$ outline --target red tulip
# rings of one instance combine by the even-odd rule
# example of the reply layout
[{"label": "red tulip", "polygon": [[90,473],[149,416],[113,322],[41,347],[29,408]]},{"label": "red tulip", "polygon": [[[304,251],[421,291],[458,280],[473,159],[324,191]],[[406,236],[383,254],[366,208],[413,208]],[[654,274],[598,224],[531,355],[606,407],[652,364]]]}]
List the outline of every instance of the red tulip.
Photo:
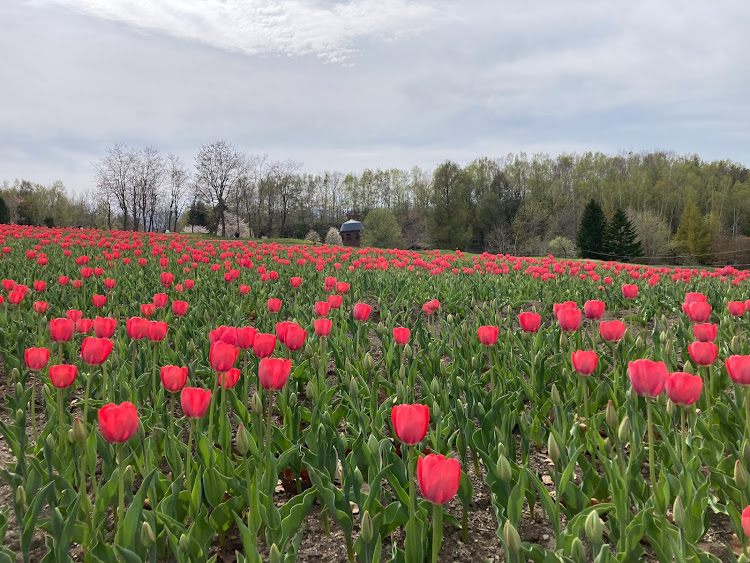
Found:
[{"label": "red tulip", "polygon": [[412,446],[421,442],[426,435],[429,424],[429,409],[428,405],[414,404],[393,405],[391,416],[395,434],[402,443]]},{"label": "red tulip", "polygon": [[108,318],[96,317],[93,321],[93,328],[95,335],[99,338],[111,338],[114,334],[116,328],[117,320],[113,318]]},{"label": "red tulip", "polygon": [[211,398],[211,391],[193,387],[184,387],[181,392],[180,396],[182,411],[187,418],[194,419],[202,418],[205,414],[209,406]]},{"label": "red tulip", "polygon": [[480,326],[478,329],[478,337],[480,341],[483,345],[490,346],[494,345],[497,340],[499,332],[499,328],[495,326]]},{"label": "red tulip", "polygon": [[673,403],[684,406],[688,406],[696,402],[700,396],[703,384],[702,377],[682,372],[669,373],[666,383],[666,391],[669,398]]},{"label": "red tulip", "polygon": [[148,327],[148,332],[147,336],[150,342],[159,342],[163,341],[166,337],[168,330],[168,323],[161,321],[150,321]]},{"label": "red tulip", "polygon": [[559,311],[557,318],[561,328],[567,332],[573,332],[579,329],[581,321],[581,310],[576,308],[567,308]]},{"label": "red tulip", "polygon": [[115,288],[116,284],[116,280],[111,278],[106,278],[104,281],[105,288],[110,290]]},{"label": "red tulip", "polygon": [[340,295],[332,294],[328,296],[328,302],[333,309],[339,309],[341,306],[343,301],[343,297]]},{"label": "red tulip", "polygon": [[733,316],[742,316],[745,312],[745,303],[742,301],[729,301],[728,304],[728,312]]},{"label": "red tulip", "polygon": [[11,291],[8,295],[8,300],[10,304],[14,305],[18,305],[24,300],[25,294],[21,292],[17,291]]},{"label": "red tulip", "polygon": [[160,374],[161,380],[164,387],[167,391],[174,392],[180,391],[186,384],[188,375],[188,368],[170,365],[161,367]]},{"label": "red tulip", "polygon": [[75,321],[82,318],[84,316],[83,315],[82,311],[78,310],[68,310],[66,313],[66,318]]},{"label": "red tulip", "polygon": [[232,345],[221,341],[216,341],[210,346],[209,362],[213,370],[217,372],[225,372],[232,368],[238,357],[239,353],[239,349]]},{"label": "red tulip", "polygon": [[621,340],[626,329],[626,325],[622,321],[616,320],[606,322],[601,322],[599,325],[599,332],[603,339],[610,342]]},{"label": "red tulip", "polygon": [[104,307],[105,303],[106,305],[107,297],[103,295],[101,295],[96,294],[92,296],[92,303],[95,307],[99,308]]},{"label": "red tulip", "polygon": [[78,369],[75,365],[67,364],[62,364],[60,365],[52,365],[49,369],[49,376],[52,383],[56,388],[63,389],[68,388],[74,381],[77,375]]},{"label": "red tulip", "polygon": [[579,375],[586,376],[591,375],[596,369],[598,361],[598,354],[594,351],[583,351],[579,350],[571,354],[572,363],[575,370]]},{"label": "red tulip", "polygon": [[93,320],[89,319],[82,318],[75,321],[75,329],[78,334],[87,334],[91,332],[93,327]]},{"label": "red tulip", "polygon": [[260,382],[263,388],[271,390],[281,390],[289,379],[291,371],[292,360],[287,359],[264,357],[259,364],[258,373]]},{"label": "red tulip", "polygon": [[318,337],[325,337],[329,336],[332,329],[332,321],[329,319],[321,318],[314,320],[314,328],[315,332]]},{"label": "red tulip", "polygon": [[237,328],[237,347],[246,350],[252,348],[255,338],[257,331],[253,326],[247,326],[249,327]]},{"label": "red tulip", "polygon": [[703,323],[709,319],[711,312],[711,305],[706,302],[699,302],[701,301],[692,303],[686,305],[687,314],[692,322]]},{"label": "red tulip", "polygon": [[628,375],[634,390],[640,395],[648,397],[656,397],[664,390],[667,376],[667,368],[664,362],[659,362],[646,359],[641,359],[629,362],[628,367]]},{"label": "red tulip", "polygon": [[225,372],[221,372],[217,374],[218,380],[218,384],[226,388],[233,388],[238,381],[241,374],[240,369],[236,368],[231,368]]},{"label": "red tulip", "polygon": [[689,355],[695,364],[701,366],[709,366],[713,364],[717,358],[718,350],[717,345],[712,342],[693,342],[688,347]]},{"label": "red tulip", "polygon": [[43,314],[47,312],[49,306],[47,302],[43,301],[37,301],[33,303],[33,310],[38,314]]},{"label": "red tulip", "polygon": [[716,338],[718,329],[717,325],[709,323],[702,323],[693,325],[693,332],[696,339],[701,342],[713,342]]},{"label": "red tulip", "polygon": [[62,276],[62,275],[58,277],[58,284],[64,286],[68,285],[69,281],[70,283],[70,278],[67,276]]},{"label": "red tulip", "polygon": [[65,318],[55,318],[50,321],[50,337],[53,342],[68,342],[74,336],[75,324],[72,320]]},{"label": "red tulip", "polygon": [[83,361],[91,365],[102,365],[107,359],[113,348],[113,342],[109,339],[90,337],[86,337],[82,343],[81,354]]},{"label": "red tulip", "polygon": [[2,282],[2,286],[4,291],[9,292],[13,290],[17,284],[15,281],[7,279],[3,279]]},{"label": "red tulip", "polygon": [[162,272],[160,276],[160,281],[163,287],[167,288],[171,286],[174,280],[174,274],[173,274],[169,272]]},{"label": "red tulip", "polygon": [[534,333],[538,331],[541,325],[541,317],[539,314],[532,312],[524,312],[518,315],[518,319],[522,330],[527,333]]},{"label": "red tulip", "polygon": [[578,304],[574,301],[565,301],[567,302],[553,304],[553,313],[556,319],[560,311],[567,309],[578,309]]},{"label": "red tulip", "polygon": [[320,317],[324,317],[328,315],[330,311],[330,303],[327,301],[323,302],[316,302],[314,308],[316,316]]},{"label": "red tulip", "polygon": [[744,532],[746,536],[750,537],[750,505],[743,510],[741,517],[741,524]]},{"label": "red tulip", "polygon": [[35,348],[27,348],[24,352],[24,357],[27,367],[32,371],[41,371],[48,363],[50,355],[50,350],[46,348]]},{"label": "red tulip", "polygon": [[296,351],[302,348],[304,345],[307,334],[307,332],[298,325],[293,323],[292,325],[287,327],[283,344],[291,351]]},{"label": "red tulip", "polygon": [[274,313],[278,313],[282,305],[281,299],[275,298],[269,298],[267,302],[267,307],[269,312]]},{"label": "red tulip", "polygon": [[393,330],[393,335],[394,339],[398,345],[404,346],[408,343],[410,336],[410,329],[402,327],[394,327]]},{"label": "red tulip", "polygon": [[336,285],[336,291],[341,294],[347,294],[350,288],[350,284],[343,282],[338,282]]},{"label": "red tulip", "polygon": [[367,321],[371,313],[372,307],[364,303],[357,303],[354,307],[353,313],[355,321],[361,321],[359,322]]},{"label": "red tulip", "polygon": [[156,306],[152,303],[147,303],[140,306],[141,315],[147,318],[152,317],[156,311]]},{"label": "red tulip", "polygon": [[460,485],[461,469],[459,461],[452,458],[447,458],[440,454],[431,454],[418,458],[417,476],[421,492],[423,497],[434,504],[441,505],[451,500],[456,494]]},{"label": "red tulip", "polygon": [[638,295],[639,289],[637,285],[633,284],[623,284],[621,288],[622,294],[625,298],[630,299],[634,298]]},{"label": "red tulip", "polygon": [[43,281],[37,280],[33,282],[33,287],[35,292],[41,292],[45,291],[47,287],[47,283]]},{"label": "red tulip", "polygon": [[246,295],[250,292],[250,288],[248,285],[242,284],[238,286],[238,290],[241,295]]},{"label": "red tulip", "polygon": [[223,342],[236,347],[238,337],[237,328],[223,325],[209,332],[209,340],[212,345],[215,342]]},{"label": "red tulip", "polygon": [[107,442],[114,443],[125,443],[135,434],[138,428],[138,416],[136,408],[131,402],[126,401],[118,405],[114,403],[107,404],[100,408],[98,412],[98,419],[100,431],[103,437]]},{"label": "red tulip", "polygon": [[687,304],[698,302],[707,302],[707,296],[701,293],[697,292],[689,292],[686,293],[684,302]]},{"label": "red tulip", "polygon": [[161,309],[166,307],[168,301],[168,297],[166,293],[156,293],[153,297],[153,303],[156,308]]},{"label": "red tulip", "polygon": [[277,322],[275,326],[275,332],[278,339],[282,344],[285,342],[287,330],[290,326],[297,324],[290,321],[283,321],[281,322]]},{"label": "red tulip", "polygon": [[255,337],[253,344],[253,351],[256,356],[260,358],[266,358],[272,354],[276,343],[276,336],[272,334],[258,333]]},{"label": "red tulip", "polygon": [[148,336],[149,324],[148,319],[137,317],[133,317],[126,320],[126,331],[129,337],[134,340],[139,340]]},{"label": "red tulip", "polygon": [[180,317],[184,316],[187,312],[189,306],[187,301],[176,300],[172,302],[172,313],[176,316]]},{"label": "red tulip", "polygon": [[300,277],[291,277],[290,280],[290,285],[294,288],[298,288],[301,286],[302,282],[302,278]]},{"label": "red tulip", "polygon": [[596,320],[601,319],[605,310],[605,302],[598,300],[588,300],[584,305],[584,313],[588,319]]},{"label": "red tulip", "polygon": [[725,360],[726,369],[731,379],[736,383],[740,385],[750,385],[750,356],[733,355]]}]

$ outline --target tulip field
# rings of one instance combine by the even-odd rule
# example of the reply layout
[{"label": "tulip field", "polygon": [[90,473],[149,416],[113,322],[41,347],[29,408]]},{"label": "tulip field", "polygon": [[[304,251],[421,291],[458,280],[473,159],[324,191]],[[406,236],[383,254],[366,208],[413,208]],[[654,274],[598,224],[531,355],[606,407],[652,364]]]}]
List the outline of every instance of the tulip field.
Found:
[{"label": "tulip field", "polygon": [[750,273],[732,268],[675,268],[544,258],[296,245],[166,234],[77,230],[0,225],[0,541],[0,561],[183,562],[222,561],[514,561],[746,561],[750,531],[750,299]]}]

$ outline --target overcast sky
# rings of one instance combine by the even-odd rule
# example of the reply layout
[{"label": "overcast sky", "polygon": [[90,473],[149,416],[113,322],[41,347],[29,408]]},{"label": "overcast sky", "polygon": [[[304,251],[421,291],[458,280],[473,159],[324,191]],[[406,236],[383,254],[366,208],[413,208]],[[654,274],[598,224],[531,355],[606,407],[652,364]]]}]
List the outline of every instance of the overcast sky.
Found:
[{"label": "overcast sky", "polygon": [[366,167],[431,167],[448,158],[464,164],[478,156],[499,156],[512,152],[634,151],[660,149],[699,154],[705,159],[728,158],[750,165],[750,1],[631,0],[627,2],[559,0],[51,0],[0,0],[0,179],[26,178],[46,185],[58,179],[76,191],[93,187],[93,162],[115,141],[180,154],[190,165],[199,146],[222,138],[251,153],[301,161],[305,171],[360,171]]}]

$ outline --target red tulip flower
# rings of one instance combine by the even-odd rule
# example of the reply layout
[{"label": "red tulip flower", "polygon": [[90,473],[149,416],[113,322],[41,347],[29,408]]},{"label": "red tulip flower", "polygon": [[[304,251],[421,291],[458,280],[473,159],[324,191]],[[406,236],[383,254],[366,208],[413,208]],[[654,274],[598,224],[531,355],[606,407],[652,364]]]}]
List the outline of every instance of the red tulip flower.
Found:
[{"label": "red tulip flower", "polygon": [[291,287],[295,288],[299,288],[301,286],[302,282],[302,278],[300,277],[291,277],[290,279],[290,283]]},{"label": "red tulip flower", "polygon": [[237,347],[246,350],[252,348],[255,338],[257,331],[253,326],[247,326],[249,327],[237,328],[237,341],[236,343]]},{"label": "red tulip flower", "polygon": [[717,345],[712,342],[693,342],[688,347],[689,354],[692,360],[696,365],[703,366],[709,366],[713,364],[717,358],[718,350]]},{"label": "red tulip flower", "polygon": [[306,330],[302,329],[299,325],[293,323],[292,325],[287,327],[283,344],[291,351],[296,351],[302,348],[304,345],[307,334]]},{"label": "red tulip flower", "polygon": [[93,328],[95,335],[99,338],[112,338],[115,332],[117,321],[115,318],[110,318],[96,317],[93,321]]},{"label": "red tulip flower", "polygon": [[743,531],[746,536],[750,537],[750,505],[743,510],[741,517],[741,523]]},{"label": "red tulip flower", "polygon": [[689,292],[686,293],[684,302],[687,304],[691,304],[697,302],[707,302],[707,296],[701,293],[697,292]]},{"label": "red tulip flower", "polygon": [[329,336],[332,329],[332,321],[329,319],[321,318],[314,320],[314,328],[315,332],[318,337],[325,337]]},{"label": "red tulip flower", "polygon": [[427,500],[436,505],[441,505],[451,500],[456,494],[459,488],[461,473],[460,463],[455,459],[445,457],[439,454],[430,454],[418,459],[417,470],[417,477],[422,495]]},{"label": "red tulip flower", "polygon": [[188,368],[170,365],[161,367],[160,374],[162,383],[165,389],[170,392],[178,392],[186,385],[188,374]]},{"label": "red tulip flower", "polygon": [[282,303],[281,299],[275,298],[269,298],[267,302],[267,307],[269,312],[273,313],[277,313],[281,310]]},{"label": "red tulip flower", "polygon": [[258,372],[260,383],[265,389],[278,391],[282,389],[290,377],[292,361],[288,359],[274,358],[266,357],[260,360]]},{"label": "red tulip flower", "polygon": [[153,297],[153,303],[156,308],[161,309],[166,307],[168,301],[168,297],[166,293],[156,293]]},{"label": "red tulip flower", "polygon": [[65,318],[55,318],[50,321],[50,336],[52,341],[57,343],[70,341],[74,334],[75,324],[72,320]]},{"label": "red tulip flower", "polygon": [[622,321],[616,320],[606,322],[601,322],[599,325],[599,332],[603,339],[609,342],[618,341],[622,339],[627,326]]},{"label": "red tulip flower", "polygon": [[428,405],[414,404],[393,405],[391,415],[394,431],[399,440],[406,445],[412,446],[421,442],[426,435],[429,424],[429,409]]},{"label": "red tulip flower", "polygon": [[573,332],[579,329],[581,321],[581,310],[576,308],[566,308],[568,309],[563,309],[558,312],[557,318],[561,328],[567,332]]},{"label": "red tulip flower", "polygon": [[687,314],[692,322],[701,323],[705,323],[709,319],[711,312],[711,305],[706,302],[699,302],[701,301],[692,303],[686,305]]},{"label": "red tulip flower", "polygon": [[138,416],[136,408],[131,402],[126,401],[118,405],[114,403],[107,404],[100,408],[98,412],[98,419],[100,431],[103,437],[107,442],[114,443],[125,443],[137,432],[138,426]]},{"label": "red tulip flower", "polygon": [[156,311],[156,306],[152,303],[147,303],[140,306],[141,315],[144,317],[149,318],[153,316]]},{"label": "red tulip flower", "polygon": [[110,290],[115,288],[116,284],[116,280],[111,278],[106,278],[104,281],[105,288]]},{"label": "red tulip flower", "polygon": [[673,403],[684,406],[688,406],[696,402],[700,396],[703,385],[702,377],[682,372],[669,373],[666,382],[666,391],[669,398]]},{"label": "red tulip flower", "polygon": [[238,338],[237,328],[223,325],[209,332],[209,340],[212,345],[215,342],[220,341],[231,345],[236,346]]},{"label": "red tulip flower", "polygon": [[598,300],[588,300],[584,305],[584,313],[588,319],[597,320],[601,319],[605,310],[605,302]]},{"label": "red tulip flower", "polygon": [[258,333],[255,337],[253,344],[253,351],[256,356],[260,358],[265,358],[270,356],[273,352],[276,342],[276,336],[272,334]]},{"label": "red tulip flower", "polygon": [[238,290],[241,295],[246,295],[250,292],[250,288],[248,285],[242,284],[238,286]]},{"label": "red tulip flower", "polygon": [[62,286],[66,286],[70,282],[70,278],[67,276],[62,276],[62,275],[58,277],[58,284]]},{"label": "red tulip flower", "polygon": [[393,335],[394,339],[398,345],[405,346],[408,342],[410,338],[410,329],[402,327],[394,327],[393,330]]},{"label": "red tulip flower", "polygon": [[92,303],[95,307],[100,308],[105,306],[107,300],[107,296],[101,295],[96,294],[92,296]]},{"label": "red tulip flower", "polygon": [[41,371],[48,363],[50,355],[50,350],[42,347],[36,348],[27,348],[24,352],[24,356],[25,362],[29,370],[34,371]]},{"label": "red tulip flower", "polygon": [[14,280],[4,279],[2,281],[2,286],[4,291],[9,292],[13,290],[17,284]]},{"label": "red tulip flower", "polygon": [[174,274],[173,274],[169,272],[162,272],[160,276],[160,281],[163,287],[168,288],[171,286],[174,280]]},{"label": "red tulip flower", "polygon": [[18,305],[22,302],[25,297],[24,293],[17,291],[11,291],[8,295],[8,302],[13,305]]},{"label": "red tulip flower", "polygon": [[149,323],[148,319],[137,317],[133,317],[126,320],[126,330],[128,337],[134,340],[140,340],[148,336]]},{"label": "red tulip flower", "polygon": [[534,333],[538,331],[541,325],[541,317],[538,313],[530,312],[525,312],[518,315],[518,319],[522,330],[527,333]]},{"label": "red tulip flower", "polygon": [[354,307],[353,313],[355,321],[364,322],[362,321],[367,321],[371,313],[372,307],[364,303],[357,303]]},{"label": "red tulip flower", "polygon": [[209,406],[211,398],[211,391],[193,387],[184,387],[181,392],[181,405],[183,413],[187,418],[194,419],[202,418],[205,414]]},{"label": "red tulip flower", "polygon": [[34,284],[33,285],[34,291],[39,292],[43,292],[45,291],[47,287],[47,283],[43,281],[37,280],[32,283]]},{"label": "red tulip flower", "polygon": [[93,320],[89,319],[82,318],[75,321],[75,331],[79,334],[87,334],[91,332],[93,328]]},{"label": "red tulip flower", "polygon": [[210,348],[209,358],[209,362],[213,370],[217,372],[225,372],[232,368],[238,357],[239,353],[239,349],[232,345],[221,341],[217,341],[212,344]]},{"label": "red tulip flower", "polygon": [[725,364],[728,374],[732,380],[734,382],[740,385],[750,385],[750,356],[733,355],[725,360]]},{"label": "red tulip flower", "polygon": [[578,304],[574,301],[565,301],[567,302],[553,304],[553,315],[557,318],[560,311],[567,309],[578,309]]},{"label": "red tulip flower", "polygon": [[237,383],[241,374],[240,369],[236,368],[231,368],[225,372],[221,372],[217,374],[218,380],[218,384],[223,387],[228,389],[234,387]]},{"label": "red tulip flower", "polygon": [[75,321],[82,318],[84,316],[83,315],[82,311],[78,310],[68,310],[66,313],[66,318]]},{"label": "red tulip flower", "polygon": [[340,295],[334,294],[332,294],[328,296],[328,302],[333,309],[339,309],[341,306],[343,302],[343,297]]},{"label": "red tulip flower", "polygon": [[150,342],[159,342],[163,341],[166,337],[168,330],[168,323],[161,321],[150,321],[148,327],[148,332],[147,336]]},{"label": "red tulip flower", "polygon": [[710,323],[702,323],[693,325],[693,333],[696,339],[700,342],[712,342],[716,339],[717,335],[718,329],[717,325]]},{"label": "red tulip flower", "polygon": [[176,300],[172,302],[172,312],[175,316],[182,317],[187,313],[189,305],[187,301]]},{"label": "red tulip flower", "polygon": [[666,384],[667,372],[667,368],[665,362],[659,362],[646,359],[642,359],[629,362],[628,367],[628,375],[634,390],[640,395],[648,397],[657,397],[664,389]]},{"label": "red tulip flower", "polygon": [[727,307],[728,305],[728,312],[733,316],[742,316],[745,312],[745,303],[742,301],[729,301]]},{"label": "red tulip flower", "polygon": [[49,376],[52,383],[56,388],[63,389],[68,388],[74,381],[78,372],[77,366],[69,364],[63,364],[59,365],[52,365],[49,369]]},{"label": "red tulip flower", "polygon": [[586,376],[591,375],[596,369],[598,361],[598,354],[594,351],[583,351],[579,350],[571,354],[572,363],[575,370],[579,375]]},{"label": "red tulip flower", "polygon": [[336,291],[341,294],[347,294],[350,289],[350,284],[345,282],[338,282],[336,285]]},{"label": "red tulip flower", "polygon": [[496,344],[498,337],[499,331],[499,327],[493,326],[480,326],[478,329],[478,337],[480,341],[483,345],[490,346]]},{"label": "red tulip flower", "polygon": [[324,317],[328,315],[330,311],[331,306],[329,302],[325,301],[326,302],[315,302],[314,308],[316,316],[320,317]]},{"label": "red tulip flower", "polygon": [[82,343],[81,354],[83,361],[90,365],[102,365],[108,358],[113,348],[113,342],[109,339],[90,337],[86,337]]},{"label": "red tulip flower", "polygon": [[634,299],[638,295],[639,289],[637,285],[633,284],[623,284],[621,288],[622,294],[625,298],[630,299]]},{"label": "red tulip flower", "polygon": [[37,301],[33,303],[33,310],[38,314],[43,314],[47,312],[49,306],[47,302],[43,301]]}]

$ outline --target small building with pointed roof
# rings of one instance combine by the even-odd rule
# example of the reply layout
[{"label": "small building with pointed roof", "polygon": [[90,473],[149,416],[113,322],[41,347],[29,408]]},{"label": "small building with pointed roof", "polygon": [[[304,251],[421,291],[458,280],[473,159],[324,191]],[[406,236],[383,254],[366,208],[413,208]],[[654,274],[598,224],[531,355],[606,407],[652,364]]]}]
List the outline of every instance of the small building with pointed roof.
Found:
[{"label": "small building with pointed roof", "polygon": [[349,219],[341,225],[340,232],[344,246],[353,246],[360,247],[360,234],[364,227],[360,221]]}]

